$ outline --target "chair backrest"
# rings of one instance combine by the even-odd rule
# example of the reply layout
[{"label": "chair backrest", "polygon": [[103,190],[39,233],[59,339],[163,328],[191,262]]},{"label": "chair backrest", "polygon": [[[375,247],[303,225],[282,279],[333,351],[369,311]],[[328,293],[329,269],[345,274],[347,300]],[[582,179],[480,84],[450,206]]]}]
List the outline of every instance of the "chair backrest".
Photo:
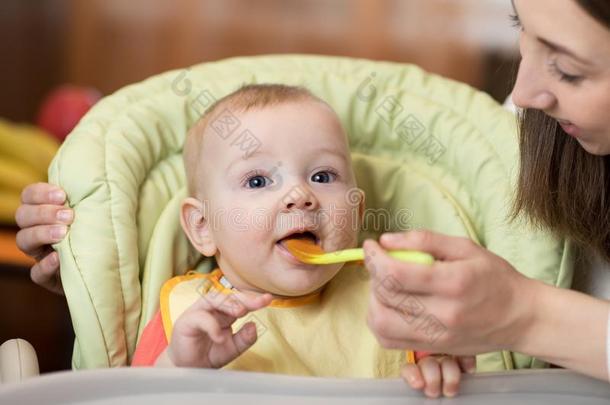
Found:
[{"label": "chair backrest", "polygon": [[[62,146],[49,171],[50,181],[64,188],[76,217],[67,237],[55,247],[60,253],[61,275],[76,334],[73,368],[120,366],[129,363],[141,330],[157,309],[160,286],[168,278],[196,265],[202,272],[214,265],[209,259],[203,260],[189,245],[179,226],[178,209],[186,190],[181,155],[183,143],[187,130],[213,101],[247,83],[282,83],[306,86],[336,109],[349,136],[358,184],[367,192],[367,207],[374,212],[386,212],[385,225],[370,225],[362,234],[363,238],[388,230],[426,228],[450,234],[467,236],[507,259],[522,273],[554,285],[569,286],[572,275],[571,250],[565,242],[517,221],[508,222],[518,159],[515,119],[488,96],[465,85],[427,73],[410,65],[333,57],[287,55],[229,59],[169,72],[127,87],[103,99],[84,118]],[[479,357],[479,369],[492,370],[541,365],[525,355],[493,352]],[[227,142],[235,142],[236,147],[247,147],[236,141],[241,129],[227,128]]]}]

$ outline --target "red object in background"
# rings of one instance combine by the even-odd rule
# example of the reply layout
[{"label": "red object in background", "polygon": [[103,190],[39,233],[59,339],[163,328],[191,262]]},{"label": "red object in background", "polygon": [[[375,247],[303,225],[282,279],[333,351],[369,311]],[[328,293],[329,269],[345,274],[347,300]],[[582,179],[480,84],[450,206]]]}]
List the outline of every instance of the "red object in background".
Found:
[{"label": "red object in background", "polygon": [[89,109],[102,97],[101,93],[94,88],[69,85],[64,85],[52,91],[44,100],[39,110],[37,121],[37,125],[57,138],[61,141],[63,141]]}]

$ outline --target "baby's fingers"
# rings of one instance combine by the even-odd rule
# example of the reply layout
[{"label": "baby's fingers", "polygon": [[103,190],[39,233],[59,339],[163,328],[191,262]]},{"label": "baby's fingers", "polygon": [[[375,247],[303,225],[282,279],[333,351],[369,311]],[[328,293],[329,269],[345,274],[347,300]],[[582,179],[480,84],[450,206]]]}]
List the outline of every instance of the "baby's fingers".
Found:
[{"label": "baby's fingers", "polygon": [[474,373],[476,370],[476,356],[458,356],[457,359],[458,362],[462,371],[469,373]]},{"label": "baby's fingers", "polygon": [[263,308],[267,306],[271,303],[272,299],[272,295],[268,293],[263,294],[247,293],[236,291],[231,296],[240,303],[246,308],[247,312],[254,311]]},{"label": "baby's fingers", "polygon": [[248,322],[242,326],[239,331],[235,333],[232,337],[235,349],[235,353],[233,353],[233,358],[235,358],[239,355],[245,351],[256,342],[257,338],[257,331],[256,326],[254,322]]},{"label": "baby's fingers", "polygon": [[233,322],[235,318],[241,317],[252,311],[265,307],[271,302],[271,295],[267,294],[252,296],[239,292],[235,292],[231,294],[224,294],[220,292],[212,291],[205,294],[196,304],[196,308],[208,311],[216,311],[229,317],[225,321]]},{"label": "baby's fingers", "polygon": [[254,344],[257,339],[257,332],[255,324],[252,322],[248,322],[240,328],[240,330],[234,334],[221,345],[210,351],[209,356],[211,365],[216,368],[221,367],[229,363],[239,356]]},{"label": "baby's fingers", "polygon": [[441,366],[435,357],[431,356],[419,361],[418,365],[422,374],[425,383],[424,392],[425,395],[430,398],[436,398],[440,395],[442,378],[441,371]]},{"label": "baby's fingers", "polygon": [[227,334],[223,331],[218,319],[215,316],[204,310],[192,311],[187,312],[177,320],[175,327],[175,332],[179,331],[185,337],[199,337],[202,333],[208,336],[214,343],[221,344],[226,340]]},{"label": "baby's fingers", "polygon": [[452,397],[456,395],[458,391],[460,382],[461,374],[460,368],[456,359],[449,357],[443,357],[441,361],[441,368],[443,391],[443,395],[447,397]]},{"label": "baby's fingers", "polygon": [[401,371],[401,375],[404,380],[414,389],[421,390],[425,385],[421,372],[419,368],[416,364],[406,364]]}]

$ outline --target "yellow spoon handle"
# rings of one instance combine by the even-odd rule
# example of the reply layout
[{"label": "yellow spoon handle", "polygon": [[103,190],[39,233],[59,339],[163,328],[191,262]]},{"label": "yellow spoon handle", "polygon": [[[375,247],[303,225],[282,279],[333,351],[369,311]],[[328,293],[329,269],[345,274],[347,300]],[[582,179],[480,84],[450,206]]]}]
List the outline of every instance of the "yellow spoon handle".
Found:
[{"label": "yellow spoon handle", "polygon": [[423,252],[417,251],[397,250],[395,251],[389,251],[388,254],[392,257],[398,260],[407,262],[411,262],[415,263],[420,264],[430,265],[434,263],[434,258],[430,254]]},{"label": "yellow spoon handle", "polygon": [[[364,250],[361,248],[352,248],[324,254],[318,257],[320,262],[329,263],[335,263],[353,261],[364,260]],[[428,265],[434,263],[434,258],[429,254],[424,252],[403,250],[395,250],[393,251],[388,251],[388,254],[395,259],[402,261]]]}]

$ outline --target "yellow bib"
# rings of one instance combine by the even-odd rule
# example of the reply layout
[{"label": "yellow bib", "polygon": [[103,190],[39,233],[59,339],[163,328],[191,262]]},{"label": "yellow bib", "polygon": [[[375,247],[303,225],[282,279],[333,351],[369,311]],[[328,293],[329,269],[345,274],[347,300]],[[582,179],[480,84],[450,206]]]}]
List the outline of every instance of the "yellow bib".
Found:
[{"label": "yellow bib", "polygon": [[[227,369],[308,376],[370,378],[398,377],[402,366],[408,361],[413,362],[413,353],[409,351],[388,350],[381,347],[367,325],[366,320],[370,283],[365,269],[356,265],[346,265],[320,292],[292,299],[275,299],[269,306],[238,319],[233,326],[234,333],[246,322],[252,321],[257,325],[258,341],[240,356],[223,368]],[[172,326],[178,317],[203,294],[212,289],[228,295],[233,292],[222,284],[222,272],[218,269],[209,274],[191,273],[168,280],[162,288],[160,303],[164,329],[169,343],[171,338]]]}]

